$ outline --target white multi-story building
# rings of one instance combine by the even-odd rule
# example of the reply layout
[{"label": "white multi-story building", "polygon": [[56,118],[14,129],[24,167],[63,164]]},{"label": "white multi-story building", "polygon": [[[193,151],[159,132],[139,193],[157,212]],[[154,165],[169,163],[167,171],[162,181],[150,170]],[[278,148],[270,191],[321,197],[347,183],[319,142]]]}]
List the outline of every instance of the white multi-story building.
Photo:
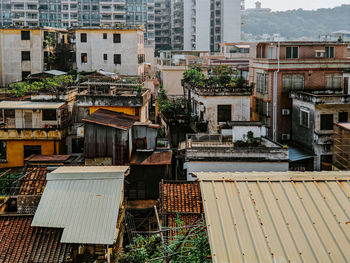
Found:
[{"label": "white multi-story building", "polygon": [[71,32],[75,37],[76,67],[78,71],[93,71],[102,69],[105,71],[118,73],[122,75],[142,75],[144,72],[144,61],[145,57],[144,52],[144,46],[143,31],[135,27],[130,27],[126,29],[93,27],[79,27],[71,30]]},{"label": "white multi-story building", "polygon": [[[5,86],[13,82],[24,80],[29,74],[39,73],[50,68],[48,64],[48,57],[55,52],[54,45],[59,45],[67,40],[65,36],[67,34],[67,30],[50,28],[9,28],[0,28],[0,86]],[[48,41],[48,36],[51,36],[50,45]]]},{"label": "white multi-story building", "polygon": [[172,43],[174,49],[213,51],[219,51],[219,43],[234,42],[240,41],[241,31],[241,0],[172,0],[172,28],[173,34]]}]

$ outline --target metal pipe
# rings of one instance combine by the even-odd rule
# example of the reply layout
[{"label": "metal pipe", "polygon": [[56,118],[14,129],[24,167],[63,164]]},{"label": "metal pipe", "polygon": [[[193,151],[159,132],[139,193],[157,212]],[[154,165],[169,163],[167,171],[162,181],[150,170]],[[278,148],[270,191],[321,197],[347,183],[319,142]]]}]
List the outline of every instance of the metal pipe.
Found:
[{"label": "metal pipe", "polygon": [[278,95],[277,97],[278,87],[278,82],[277,84],[278,78],[278,74],[280,71],[280,41],[278,41],[277,53],[278,67],[277,71],[274,72],[274,76],[273,95],[273,140],[276,141],[277,141],[277,101]]}]

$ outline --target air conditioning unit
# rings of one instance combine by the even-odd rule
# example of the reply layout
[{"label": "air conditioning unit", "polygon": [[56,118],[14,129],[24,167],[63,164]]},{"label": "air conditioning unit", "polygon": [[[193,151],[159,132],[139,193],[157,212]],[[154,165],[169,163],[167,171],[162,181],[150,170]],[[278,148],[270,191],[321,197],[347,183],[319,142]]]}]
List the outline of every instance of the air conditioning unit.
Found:
[{"label": "air conditioning unit", "polygon": [[315,57],[318,58],[324,58],[325,56],[325,52],[327,51],[323,50],[316,50],[315,53]]},{"label": "air conditioning unit", "polygon": [[283,116],[287,116],[290,115],[290,110],[288,109],[282,109],[282,114]]},{"label": "air conditioning unit", "polygon": [[282,134],[282,141],[289,141],[290,139],[290,134]]}]

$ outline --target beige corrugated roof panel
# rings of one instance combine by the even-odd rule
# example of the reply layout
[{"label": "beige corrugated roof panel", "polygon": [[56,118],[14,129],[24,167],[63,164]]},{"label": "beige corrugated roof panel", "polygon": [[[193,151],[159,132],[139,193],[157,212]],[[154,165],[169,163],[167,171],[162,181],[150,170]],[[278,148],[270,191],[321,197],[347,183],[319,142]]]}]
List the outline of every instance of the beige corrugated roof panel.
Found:
[{"label": "beige corrugated roof panel", "polygon": [[65,102],[48,102],[28,101],[1,101],[0,104],[0,109],[58,109],[66,104]]},{"label": "beige corrugated roof panel", "polygon": [[213,261],[221,263],[228,262],[272,262],[277,263],[304,262],[329,262],[346,263],[350,261],[350,172],[307,172],[303,173],[285,172],[270,172],[266,173],[196,173],[200,184]]}]

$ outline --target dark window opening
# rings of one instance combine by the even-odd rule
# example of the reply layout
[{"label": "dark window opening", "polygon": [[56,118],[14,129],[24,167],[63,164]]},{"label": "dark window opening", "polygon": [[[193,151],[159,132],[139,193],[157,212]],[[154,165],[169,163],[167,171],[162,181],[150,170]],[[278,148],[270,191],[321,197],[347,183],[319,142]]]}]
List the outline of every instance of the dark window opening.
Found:
[{"label": "dark window opening", "polygon": [[55,121],[57,120],[56,111],[55,109],[46,109],[42,110],[42,120],[45,121]]},{"label": "dark window opening", "polygon": [[31,60],[30,51],[22,51],[21,53],[22,61],[30,61]]},{"label": "dark window opening", "polygon": [[305,111],[302,110],[300,113],[300,126],[304,127],[309,128],[309,112]]},{"label": "dark window opening", "polygon": [[30,40],[30,31],[21,31],[21,40]]},{"label": "dark window opening", "polygon": [[107,33],[103,33],[103,39],[107,39]]},{"label": "dark window opening", "polygon": [[22,71],[22,81],[26,80],[27,78],[31,73],[30,71]]},{"label": "dark window opening", "polygon": [[41,155],[41,145],[24,145],[24,159],[28,157],[33,154]]},{"label": "dark window opening", "polygon": [[83,153],[84,151],[84,139],[78,138],[72,138],[72,153]]},{"label": "dark window opening", "polygon": [[217,121],[220,122],[224,122],[231,121],[232,112],[232,108],[231,105],[218,105],[217,108],[218,113],[217,114]]},{"label": "dark window opening", "polygon": [[334,58],[334,47],[325,47],[326,54],[326,58]]},{"label": "dark window opening", "polygon": [[81,53],[81,63],[87,63],[87,53]]},{"label": "dark window opening", "polygon": [[119,34],[113,34],[113,42],[116,43],[121,43],[121,35]]},{"label": "dark window opening", "polygon": [[7,161],[7,142],[5,141],[0,141],[0,161]]},{"label": "dark window opening", "polygon": [[107,54],[103,54],[103,58],[105,61],[108,60],[108,55]]},{"label": "dark window opening", "polygon": [[321,114],[321,130],[333,130],[333,114]]},{"label": "dark window opening", "polygon": [[343,122],[348,122],[348,112],[339,112],[338,118],[338,122],[340,123]]},{"label": "dark window opening", "polygon": [[286,47],[286,58],[297,58],[299,57],[298,52],[298,47]]},{"label": "dark window opening", "polygon": [[80,35],[81,39],[82,44],[83,43],[86,43],[87,41],[87,34],[85,33],[81,33],[81,37]]},{"label": "dark window opening", "polygon": [[114,54],[114,64],[121,64],[121,54]]}]

